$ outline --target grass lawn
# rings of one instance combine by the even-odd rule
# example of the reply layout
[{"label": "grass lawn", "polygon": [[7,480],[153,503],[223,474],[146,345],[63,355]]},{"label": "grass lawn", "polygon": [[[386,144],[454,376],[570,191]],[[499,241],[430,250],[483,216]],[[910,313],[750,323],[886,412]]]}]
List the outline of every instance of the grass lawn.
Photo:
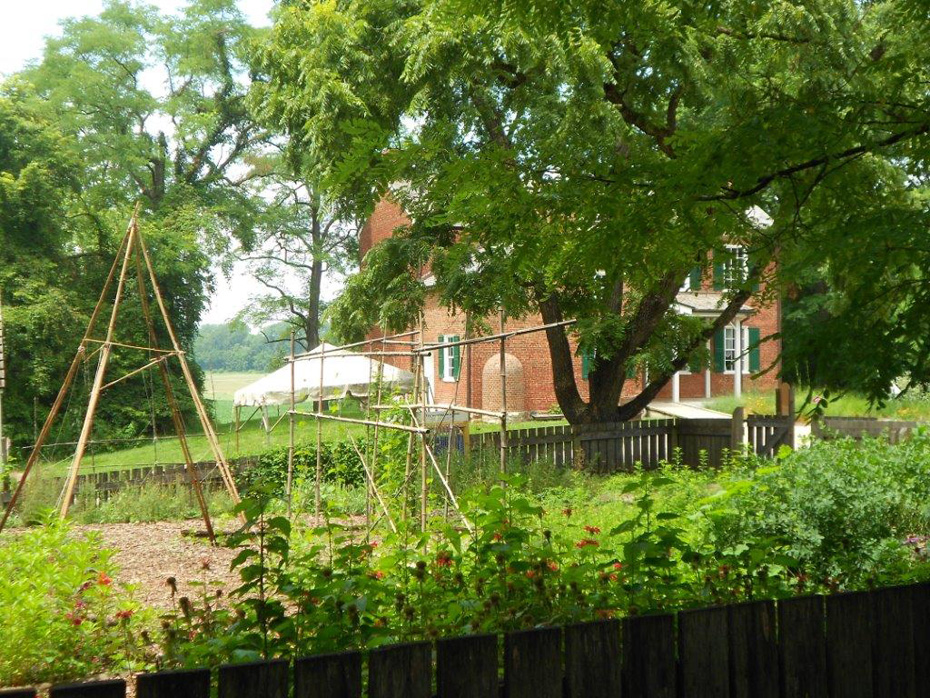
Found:
[{"label": "grass lawn", "polygon": [[[826,416],[849,417],[872,417],[909,420],[930,420],[930,396],[918,394],[904,396],[900,398],[891,400],[881,409],[872,409],[866,398],[855,394],[848,394],[831,400],[826,411]],[[732,396],[723,396],[704,402],[707,408],[730,413],[738,406],[743,406],[748,413],[761,414],[774,414],[774,391],[754,391],[745,393],[738,399]],[[796,390],[796,397],[799,408],[806,397],[807,389],[799,387]]]},{"label": "grass lawn", "polygon": [[[232,405],[234,392],[262,376],[258,373],[231,373],[213,372],[206,375],[203,397],[214,401],[216,414],[215,425],[224,454],[230,459],[257,454],[271,447],[287,447],[289,440],[288,422],[285,407],[270,409],[270,418],[273,425],[283,417],[271,434],[266,436],[262,428],[260,416],[256,414],[248,423],[242,426],[237,443],[232,422]],[[183,456],[178,438],[166,435],[155,443],[151,442],[128,449],[95,454],[89,451],[82,462],[82,472],[104,472],[154,464],[182,463]],[[365,426],[323,420],[322,433],[324,441],[342,441],[350,434],[358,436],[365,434]],[[212,460],[213,455],[206,438],[198,425],[188,423],[188,441],[192,457],[196,461]],[[296,443],[316,443],[316,420],[298,416],[296,428]],[[60,461],[43,465],[43,472],[51,476],[67,474],[71,460],[71,456]],[[357,403],[349,401],[341,407],[341,415],[352,417],[364,417]],[[316,407],[304,404],[297,407],[304,411],[314,411]],[[252,413],[252,409],[243,409],[242,418],[246,420]]]}]

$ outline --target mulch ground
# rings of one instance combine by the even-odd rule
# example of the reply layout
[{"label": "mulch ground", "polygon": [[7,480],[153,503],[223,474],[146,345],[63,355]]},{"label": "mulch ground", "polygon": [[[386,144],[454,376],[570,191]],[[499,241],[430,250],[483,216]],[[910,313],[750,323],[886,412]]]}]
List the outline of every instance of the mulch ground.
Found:
[{"label": "mulch ground", "polygon": [[75,531],[93,531],[100,534],[104,546],[115,551],[115,561],[119,569],[116,581],[133,586],[135,600],[156,608],[165,609],[172,607],[172,595],[167,580],[173,577],[176,581],[179,596],[199,596],[201,591],[198,587],[192,586],[191,582],[221,583],[225,594],[239,585],[239,575],[229,567],[237,551],[228,548],[211,546],[207,538],[191,534],[204,531],[203,523],[198,520],[178,522],[108,524],[76,526]]}]

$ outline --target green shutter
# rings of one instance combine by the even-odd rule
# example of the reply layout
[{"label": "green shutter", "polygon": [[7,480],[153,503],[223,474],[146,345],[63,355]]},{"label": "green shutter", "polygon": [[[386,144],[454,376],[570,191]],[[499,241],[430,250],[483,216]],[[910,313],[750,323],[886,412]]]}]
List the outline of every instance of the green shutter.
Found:
[{"label": "green shutter", "polygon": [[725,370],[725,353],[724,330],[721,328],[715,332],[713,341],[714,347],[714,370],[718,373],[723,373]]},{"label": "green shutter", "polygon": [[590,352],[586,349],[581,351],[582,367],[581,366],[582,376],[583,380],[587,381],[591,370],[592,357]]},{"label": "green shutter", "polygon": [[691,271],[689,275],[689,281],[690,287],[692,291],[696,291],[700,290],[701,286],[702,276],[702,270],[700,266],[695,266]]},{"label": "green shutter", "polygon": [[[461,361],[461,346],[457,345],[452,347],[453,369],[453,376],[457,381],[460,375]],[[458,335],[450,336],[450,341],[455,342],[461,341]]]},{"label": "green shutter", "polygon": [[724,279],[724,265],[722,261],[714,261],[713,268],[713,289],[719,291],[724,290],[725,286]]},{"label": "green shutter", "polygon": [[[445,376],[445,348],[440,348],[438,352],[439,356],[439,379],[443,380]],[[440,335],[437,342],[441,344],[445,342],[445,335]]]},{"label": "green shutter", "polygon": [[751,373],[757,373],[760,369],[760,328],[748,327],[749,351],[749,369]]},{"label": "green shutter", "polygon": [[626,371],[626,379],[629,380],[635,379],[637,374],[637,367],[635,362],[631,361],[627,364]]}]

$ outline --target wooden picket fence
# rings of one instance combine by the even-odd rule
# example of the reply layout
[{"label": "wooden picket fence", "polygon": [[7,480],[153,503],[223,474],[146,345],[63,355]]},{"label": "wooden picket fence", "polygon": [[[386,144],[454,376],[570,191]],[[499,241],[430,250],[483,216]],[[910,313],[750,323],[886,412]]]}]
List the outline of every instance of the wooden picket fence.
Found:
[{"label": "wooden picket fence", "polygon": [[[924,584],[824,597],[816,596],[735,605],[508,633],[501,642],[496,635],[471,636],[383,647],[369,652],[350,652],[310,657],[290,663],[282,660],[219,667],[216,677],[218,698],[360,698],[367,683],[368,698],[747,698],[916,698],[930,695],[930,586]],[[135,681],[137,698],[210,698],[213,677],[208,669],[140,675]],[[127,686],[122,680],[51,687],[50,698],[124,698]],[[4,698],[35,698],[30,689],[4,694]]]},{"label": "wooden picket fence", "polygon": [[[739,409],[732,419],[654,419],[576,426],[546,426],[508,431],[508,451],[511,457],[518,457],[525,461],[548,460],[561,467],[582,467],[591,472],[610,472],[632,469],[637,463],[648,469],[677,458],[687,465],[717,467],[723,464],[729,452],[740,451],[747,442],[753,452],[768,458],[774,457],[781,445],[794,446],[794,424],[790,417],[752,415],[744,420]],[[471,448],[483,453],[499,452],[501,438],[499,432],[489,432],[470,436]]]}]

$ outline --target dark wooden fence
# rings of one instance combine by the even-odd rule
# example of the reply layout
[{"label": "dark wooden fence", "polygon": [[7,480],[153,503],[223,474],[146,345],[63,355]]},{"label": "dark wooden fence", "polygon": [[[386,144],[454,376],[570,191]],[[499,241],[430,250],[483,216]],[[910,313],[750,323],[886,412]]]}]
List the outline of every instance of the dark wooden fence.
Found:
[{"label": "dark wooden fence", "polygon": [[[628,422],[573,426],[546,426],[508,431],[508,451],[512,457],[519,457],[526,461],[546,459],[558,466],[582,467],[593,472],[609,472],[631,469],[636,463],[652,469],[662,462],[678,459],[691,467],[720,467],[729,452],[740,451],[747,442],[753,452],[765,457],[774,457],[781,445],[794,446],[794,427],[792,418],[776,416],[751,416],[745,420],[746,429],[739,409],[733,418],[671,419],[634,420]],[[500,451],[500,432],[488,432],[470,436],[471,448],[487,453]]]},{"label": "dark wooden fence", "polygon": [[899,443],[910,436],[913,430],[920,424],[916,421],[894,420],[883,420],[867,417],[824,417],[812,422],[812,434],[821,439],[844,438],[862,439],[863,435],[871,437],[885,437],[892,443]]},{"label": "dark wooden fence", "polygon": [[[920,698],[930,695],[930,585],[921,585],[826,597],[814,596],[774,602],[765,601],[679,612],[508,633],[503,639],[491,634],[385,647],[365,653],[351,652],[304,658],[294,662],[278,661],[222,666],[215,675],[220,698],[362,698],[366,680],[368,698],[818,698]],[[210,698],[212,672],[201,670],[140,675],[136,680],[137,698]],[[122,680],[51,687],[50,698],[123,698],[127,687]],[[32,689],[9,695],[33,698]]]}]

